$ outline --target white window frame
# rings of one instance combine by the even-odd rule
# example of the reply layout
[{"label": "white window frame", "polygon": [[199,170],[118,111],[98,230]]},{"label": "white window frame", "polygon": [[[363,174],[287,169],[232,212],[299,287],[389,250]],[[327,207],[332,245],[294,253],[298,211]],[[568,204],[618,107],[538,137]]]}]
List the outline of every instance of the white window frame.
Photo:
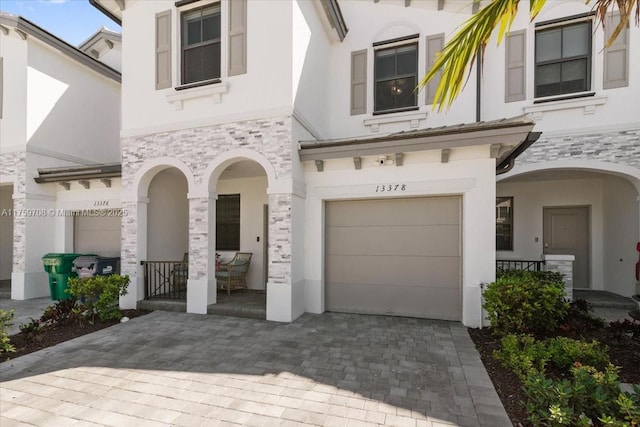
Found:
[{"label": "white window frame", "polygon": [[[228,33],[228,5],[226,1],[216,0],[201,0],[176,8],[174,17],[175,27],[173,43],[174,84],[174,88],[179,89],[187,89],[202,86],[219,82],[227,78],[227,53]],[[183,66],[182,55],[182,14],[189,11],[217,4],[220,6],[221,21],[220,28],[221,34],[220,41],[221,45],[220,62],[220,78],[187,84],[183,84],[182,73]]]}]

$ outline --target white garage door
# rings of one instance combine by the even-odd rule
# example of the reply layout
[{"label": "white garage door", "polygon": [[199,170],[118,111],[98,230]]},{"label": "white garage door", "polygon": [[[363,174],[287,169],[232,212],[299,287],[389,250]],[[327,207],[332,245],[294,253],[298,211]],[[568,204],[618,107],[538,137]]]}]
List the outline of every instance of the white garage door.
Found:
[{"label": "white garage door", "polygon": [[375,200],[337,201],[326,203],[326,250],[325,261],[326,307],[327,311],[392,315],[450,320],[461,320],[461,199],[456,196]]},{"label": "white garage door", "polygon": [[103,256],[120,256],[121,242],[121,217],[117,216],[76,216],[74,219],[74,251],[78,253],[93,253]]}]

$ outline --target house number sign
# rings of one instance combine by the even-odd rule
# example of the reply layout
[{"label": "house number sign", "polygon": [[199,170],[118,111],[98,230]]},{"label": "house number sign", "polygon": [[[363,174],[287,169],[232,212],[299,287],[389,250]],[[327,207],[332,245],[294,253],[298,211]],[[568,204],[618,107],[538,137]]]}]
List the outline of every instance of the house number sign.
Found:
[{"label": "house number sign", "polygon": [[381,185],[377,185],[376,188],[375,192],[401,192],[406,190],[406,184],[383,184]]}]

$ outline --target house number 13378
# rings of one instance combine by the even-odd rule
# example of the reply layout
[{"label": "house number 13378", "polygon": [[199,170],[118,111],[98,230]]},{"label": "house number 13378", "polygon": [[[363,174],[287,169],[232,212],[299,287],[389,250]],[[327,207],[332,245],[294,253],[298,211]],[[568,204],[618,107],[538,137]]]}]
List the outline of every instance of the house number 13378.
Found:
[{"label": "house number 13378", "polygon": [[375,191],[378,192],[390,192],[405,191],[406,189],[406,184],[388,184],[384,185],[377,185]]}]

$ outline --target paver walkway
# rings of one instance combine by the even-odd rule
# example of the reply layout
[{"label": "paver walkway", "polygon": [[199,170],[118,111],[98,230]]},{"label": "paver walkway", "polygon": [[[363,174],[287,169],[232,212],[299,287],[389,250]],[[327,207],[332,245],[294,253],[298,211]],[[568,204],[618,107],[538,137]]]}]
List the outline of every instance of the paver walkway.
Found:
[{"label": "paver walkway", "polygon": [[164,312],[153,313],[8,362],[0,364],[0,426],[9,427],[25,423],[36,425],[184,426],[249,425],[317,425],[356,426],[373,425],[410,426],[506,426],[511,425],[465,328],[458,323],[389,317],[327,313],[320,315],[306,314],[289,325],[258,320]]}]

